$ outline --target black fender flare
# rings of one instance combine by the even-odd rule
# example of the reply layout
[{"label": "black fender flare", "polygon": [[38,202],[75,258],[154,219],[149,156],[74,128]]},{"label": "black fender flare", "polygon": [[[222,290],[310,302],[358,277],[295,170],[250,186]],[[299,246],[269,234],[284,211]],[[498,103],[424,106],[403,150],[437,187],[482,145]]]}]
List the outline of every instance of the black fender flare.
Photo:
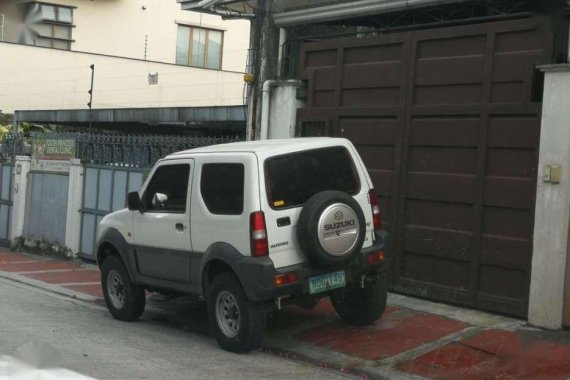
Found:
[{"label": "black fender flare", "polygon": [[199,273],[200,285],[202,289],[202,294],[206,297],[208,281],[209,281],[206,271],[209,264],[216,260],[220,261],[227,265],[236,275],[244,290],[249,299],[253,301],[266,301],[272,299],[272,292],[274,285],[274,277],[276,273],[272,260],[268,256],[262,257],[252,257],[242,255],[239,251],[229,244],[222,242],[218,242],[211,245],[203,255]]},{"label": "black fender flare", "polygon": [[95,249],[95,253],[97,265],[101,268],[104,258],[104,251],[100,248],[107,244],[113,246],[118,253],[125,266],[132,282],[136,282],[136,264],[134,258],[133,250],[124,237],[116,228],[107,228],[103,233],[97,243]]}]

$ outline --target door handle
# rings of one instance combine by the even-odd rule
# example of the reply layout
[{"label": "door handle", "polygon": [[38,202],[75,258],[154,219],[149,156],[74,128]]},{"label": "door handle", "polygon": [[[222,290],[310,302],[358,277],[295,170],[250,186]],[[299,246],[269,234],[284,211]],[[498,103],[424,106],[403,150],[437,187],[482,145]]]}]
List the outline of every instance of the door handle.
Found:
[{"label": "door handle", "polygon": [[176,230],[180,231],[184,231],[185,228],[183,224],[181,223],[176,223],[175,227],[176,229]]},{"label": "door handle", "polygon": [[291,221],[290,217],[285,217],[277,219],[277,225],[278,227],[282,227],[291,225]]}]

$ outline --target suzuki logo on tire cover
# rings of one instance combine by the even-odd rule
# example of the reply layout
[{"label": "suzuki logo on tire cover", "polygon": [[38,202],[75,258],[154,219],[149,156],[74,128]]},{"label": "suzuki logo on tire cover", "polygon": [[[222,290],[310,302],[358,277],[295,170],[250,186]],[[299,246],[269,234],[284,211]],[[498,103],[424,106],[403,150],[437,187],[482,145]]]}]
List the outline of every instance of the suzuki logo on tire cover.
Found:
[{"label": "suzuki logo on tire cover", "polygon": [[335,220],[339,221],[343,219],[344,217],[344,213],[342,211],[338,211],[336,212],[335,212],[334,216]]},{"label": "suzuki logo on tire cover", "polygon": [[325,252],[332,256],[342,256],[350,253],[358,241],[360,228],[361,228],[357,214],[353,208],[343,203],[336,203],[327,207],[322,213],[319,219],[318,232],[319,243]]}]

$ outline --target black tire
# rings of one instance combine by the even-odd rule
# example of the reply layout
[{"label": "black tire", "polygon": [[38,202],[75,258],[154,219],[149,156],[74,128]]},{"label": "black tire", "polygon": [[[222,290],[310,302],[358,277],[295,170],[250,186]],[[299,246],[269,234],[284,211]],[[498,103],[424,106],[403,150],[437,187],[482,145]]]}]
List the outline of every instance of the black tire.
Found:
[{"label": "black tire", "polygon": [[385,278],[381,275],[377,275],[373,284],[368,285],[363,288],[358,286],[341,289],[334,291],[330,298],[335,309],[338,315],[347,323],[354,326],[364,326],[372,324],[380,318],[385,311],[387,300],[387,286]]},{"label": "black tire", "polygon": [[[214,332],[218,343],[221,348],[227,351],[237,353],[246,353],[261,347],[267,319],[267,312],[264,304],[249,301],[241,285],[235,276],[231,273],[222,273],[213,279],[208,289],[207,303],[208,317],[211,328]],[[236,303],[239,316],[239,323],[234,336],[230,336],[224,332],[224,328],[217,319],[217,302],[223,299],[228,293],[232,296]],[[232,306],[228,312],[235,312]]]},{"label": "black tire", "polygon": [[[337,191],[324,191],[313,196],[306,202],[300,214],[297,226],[299,245],[302,251],[313,264],[324,269],[335,269],[343,267],[351,263],[356,255],[361,251],[364,242],[366,226],[365,216],[358,202],[351,196],[345,193]],[[347,253],[341,256],[334,256],[327,253],[320,244],[318,236],[318,228],[319,220],[323,212],[331,205],[337,203],[346,204],[355,211],[360,227],[358,239],[354,247]]]},{"label": "black tire", "polygon": [[[144,311],[146,301],[144,288],[133,284],[121,259],[116,256],[109,256],[103,263],[101,271],[101,281],[105,302],[111,314],[115,319],[123,321],[135,321],[140,318]],[[122,307],[113,302],[113,296],[110,292],[109,285],[110,277],[118,275],[122,284],[122,288],[124,293]]]}]

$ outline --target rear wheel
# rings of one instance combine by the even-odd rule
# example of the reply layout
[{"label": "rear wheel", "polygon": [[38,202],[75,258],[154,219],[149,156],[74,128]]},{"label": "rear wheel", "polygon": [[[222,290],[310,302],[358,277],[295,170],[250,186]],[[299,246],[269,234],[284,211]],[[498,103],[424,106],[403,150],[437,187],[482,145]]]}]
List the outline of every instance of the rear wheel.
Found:
[{"label": "rear wheel", "polygon": [[330,298],[337,313],[346,323],[356,326],[363,326],[372,324],[381,317],[385,310],[387,301],[387,285],[384,276],[380,275],[375,275],[371,284],[367,285],[363,288],[359,287],[350,287],[334,291]]},{"label": "rear wheel", "polygon": [[144,288],[133,284],[130,279],[128,273],[121,260],[115,256],[109,256],[103,263],[101,270],[101,281],[105,302],[110,312],[114,318],[123,321],[134,321],[138,319],[144,311],[146,301]]},{"label": "rear wheel", "polygon": [[228,351],[238,353],[244,353],[260,348],[266,324],[266,311],[263,304],[249,301],[241,285],[235,276],[230,273],[223,273],[214,278],[209,288],[208,295],[208,319],[220,347]]}]

